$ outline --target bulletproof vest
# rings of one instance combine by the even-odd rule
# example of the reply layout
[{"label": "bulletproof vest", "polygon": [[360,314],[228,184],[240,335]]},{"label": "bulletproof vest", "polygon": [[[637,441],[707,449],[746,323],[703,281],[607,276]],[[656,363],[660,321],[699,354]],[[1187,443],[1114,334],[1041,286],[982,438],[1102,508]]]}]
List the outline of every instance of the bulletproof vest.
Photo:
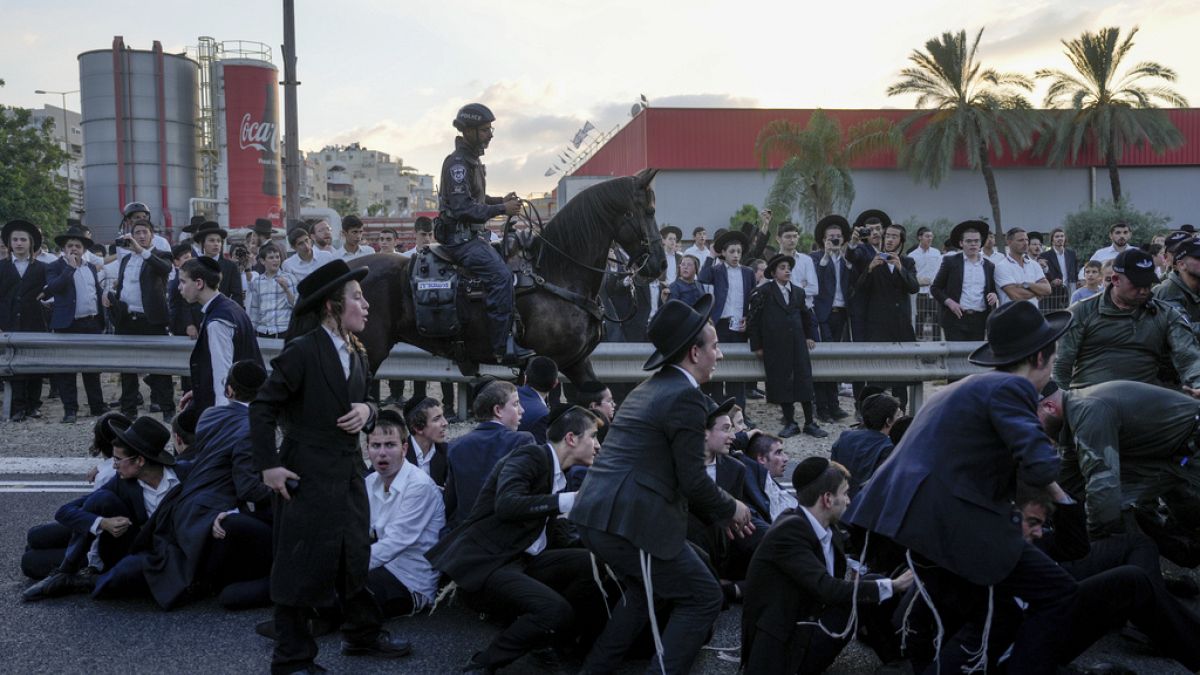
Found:
[{"label": "bulletproof vest", "polygon": [[423,337],[444,338],[457,336],[460,330],[460,321],[457,305],[459,274],[455,266],[435,253],[433,247],[425,247],[413,253],[410,263],[410,280],[414,301],[414,311],[418,333]]}]

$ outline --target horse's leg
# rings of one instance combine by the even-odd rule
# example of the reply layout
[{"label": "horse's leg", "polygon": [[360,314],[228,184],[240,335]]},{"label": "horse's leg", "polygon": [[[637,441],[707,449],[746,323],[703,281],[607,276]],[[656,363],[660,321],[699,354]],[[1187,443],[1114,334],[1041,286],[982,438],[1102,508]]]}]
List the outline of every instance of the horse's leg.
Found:
[{"label": "horse's leg", "polygon": [[585,357],[569,367],[562,369],[562,374],[568,377],[573,385],[578,386],[585,382],[592,382],[598,380],[590,362],[590,357]]}]

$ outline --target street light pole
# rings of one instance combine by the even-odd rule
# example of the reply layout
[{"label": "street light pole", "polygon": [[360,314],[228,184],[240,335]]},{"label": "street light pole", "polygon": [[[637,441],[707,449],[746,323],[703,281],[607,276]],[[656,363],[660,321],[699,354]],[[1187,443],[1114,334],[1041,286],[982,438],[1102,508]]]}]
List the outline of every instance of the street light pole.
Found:
[{"label": "street light pole", "polygon": [[66,183],[68,190],[68,195],[74,203],[74,199],[71,195],[71,181],[72,161],[69,139],[69,134],[67,122],[66,96],[69,94],[79,93],[80,90],[62,91],[39,90],[35,90],[35,94],[46,95],[61,95],[62,125],[62,130],[64,149],[66,156],[67,167],[66,168]]}]

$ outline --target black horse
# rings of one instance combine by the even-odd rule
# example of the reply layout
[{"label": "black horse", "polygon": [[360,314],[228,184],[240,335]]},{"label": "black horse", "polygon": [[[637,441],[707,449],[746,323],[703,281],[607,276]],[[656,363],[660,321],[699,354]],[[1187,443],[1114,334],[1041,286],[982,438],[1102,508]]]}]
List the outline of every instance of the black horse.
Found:
[{"label": "black horse", "polygon": [[[520,344],[554,360],[563,374],[576,384],[597,379],[588,358],[602,336],[602,313],[598,298],[610,249],[614,241],[627,252],[637,274],[651,278],[659,276],[666,262],[655,218],[655,198],[650,183],[657,171],[646,169],[635,176],[611,179],[583,190],[559,211],[532,240],[525,252],[540,283],[517,291],[516,306],[522,328]],[[370,319],[360,338],[366,346],[372,369],[377,369],[395,343],[402,341],[447,358],[458,358],[451,340],[426,338],[417,333],[407,259],[395,255],[377,254],[353,260],[351,267],[368,266],[371,271],[361,285],[370,306]],[[474,364],[495,363],[488,337],[487,318],[482,302],[460,304],[465,360]]]}]

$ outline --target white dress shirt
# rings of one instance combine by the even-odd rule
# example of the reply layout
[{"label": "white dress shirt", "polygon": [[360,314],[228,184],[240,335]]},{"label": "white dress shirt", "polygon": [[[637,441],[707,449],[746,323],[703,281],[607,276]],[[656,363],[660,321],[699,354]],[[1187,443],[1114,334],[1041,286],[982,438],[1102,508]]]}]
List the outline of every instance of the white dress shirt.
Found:
[{"label": "white dress shirt", "polygon": [[282,270],[287,273],[296,280],[297,284],[302,281],[310,274],[318,268],[334,259],[333,253],[313,248],[313,257],[308,261],[302,261],[299,255],[293,255],[284,260],[281,266]]},{"label": "white dress shirt", "polygon": [[365,480],[369,500],[371,532],[375,540],[371,545],[369,568],[384,567],[413,594],[414,611],[432,604],[440,574],[434,570],[424,554],[438,542],[438,533],[445,525],[445,513],[442,493],[433,480],[407,462],[403,462],[389,486],[385,488],[383,478],[377,473],[370,473]]},{"label": "white dress shirt", "polygon": [[666,285],[669,285],[674,282],[677,277],[678,273],[676,254],[668,252],[666,255],[666,260],[667,266],[665,280]]},{"label": "white dress shirt", "polygon": [[152,254],[150,250],[144,249],[140,255],[130,255],[124,271],[124,276],[122,282],[121,294],[119,299],[127,303],[130,312],[144,313],[144,309],[140,281],[141,271],[145,260],[149,259]]},{"label": "white dress shirt", "polygon": [[427,475],[431,475],[431,463],[437,451],[436,444],[431,442],[430,447],[427,451],[422,450],[415,436],[410,436],[410,440],[417,462],[418,467]]},{"label": "white dress shirt", "polygon": [[730,330],[738,330],[744,317],[743,296],[743,280],[740,266],[736,268],[723,265],[726,274],[728,291],[725,300],[724,307],[719,318],[724,319],[730,319]]},{"label": "white dress shirt", "polygon": [[[1099,249],[1093,254],[1089,260],[1093,260],[1103,265],[1104,262],[1115,259],[1120,252],[1116,250],[1113,244]],[[1081,266],[1078,273],[1078,280],[1082,280],[1084,276],[1084,267]],[[1125,250],[1136,249],[1132,244],[1126,246]]]},{"label": "white dress shirt", "polygon": [[[825,527],[817,520],[807,508],[801,508],[800,510],[806,515],[821,545],[826,564],[826,568],[830,576],[834,576],[835,566],[834,550],[832,543],[833,534],[831,529]],[[886,601],[893,595],[892,579],[880,579],[875,581],[878,587],[880,602]]]},{"label": "white dress shirt", "polygon": [[964,268],[962,290],[958,302],[963,310],[982,311],[986,308],[986,300],[984,292],[986,281],[984,259],[981,254],[974,261],[963,255]]},{"label": "white dress shirt", "polygon": [[[169,467],[164,467],[162,476],[157,487],[153,487],[141,480],[137,481],[142,491],[144,507],[148,518],[152,517],[166,495],[172,488],[181,482],[173,469]],[[100,523],[104,517],[97,517],[93,523],[91,530],[92,534],[100,535]]]},{"label": "white dress shirt", "polygon": [[322,324],[322,328],[331,340],[334,348],[337,353],[343,369],[345,379],[349,380],[350,374],[350,358],[349,345],[343,338],[327,328]]},{"label": "white dress shirt", "polygon": [[93,269],[85,263],[74,270],[73,277],[76,293],[76,300],[74,318],[81,319],[97,315],[96,299],[97,295],[96,284],[97,278],[93,273]]},{"label": "white dress shirt", "polygon": [[[225,379],[233,363],[233,340],[235,328],[231,323],[218,319],[208,322],[206,327],[207,345],[209,353],[212,376],[212,384],[214,391],[214,406],[222,406],[230,403],[225,395]],[[202,312],[206,314],[214,299],[221,294],[217,293],[207,302],[202,307]]]},{"label": "white dress shirt", "polygon": [[[561,516],[566,517],[572,508],[576,496],[576,492],[563,492],[568,485],[558,457],[552,445],[547,443],[553,463],[553,477],[552,490],[558,497],[558,506]],[[544,551],[548,544],[545,526],[536,541],[526,549],[526,553],[535,556]]]},{"label": "white dress shirt", "polygon": [[711,247],[703,249],[698,248],[697,246],[693,245],[684,251],[684,255],[691,255],[697,258],[702,269],[707,258],[712,257]]},{"label": "white dress shirt", "polygon": [[[940,267],[942,255],[936,248],[932,247],[925,249],[918,245],[912,252],[907,255],[915,261],[917,277],[927,279],[931,282],[936,276]],[[928,295],[930,292],[928,284],[920,286],[919,293]]]},{"label": "white dress shirt", "polygon": [[370,245],[364,244],[360,244],[357,250],[353,253],[349,252],[344,248],[334,248],[334,256],[348,262],[352,260],[374,254],[376,251]]},{"label": "white dress shirt", "polygon": [[819,291],[819,280],[817,276],[816,267],[811,257],[798,251],[787,255],[791,255],[795,261],[791,276],[791,283],[804,289],[807,308],[812,309],[815,298]]}]

